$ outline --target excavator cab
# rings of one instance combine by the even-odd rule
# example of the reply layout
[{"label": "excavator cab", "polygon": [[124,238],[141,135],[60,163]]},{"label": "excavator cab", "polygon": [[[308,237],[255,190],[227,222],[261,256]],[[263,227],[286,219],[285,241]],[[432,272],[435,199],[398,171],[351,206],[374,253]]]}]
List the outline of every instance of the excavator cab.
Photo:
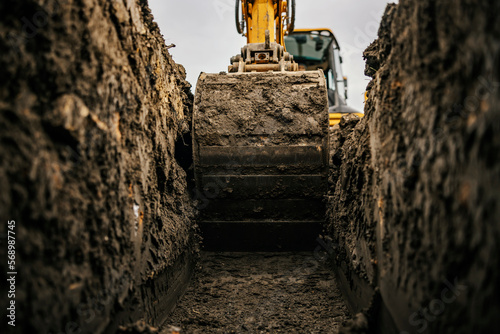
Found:
[{"label": "excavator cab", "polygon": [[347,92],[347,78],[342,75],[342,60],[339,43],[330,29],[322,28],[320,29],[296,29],[284,38],[287,52],[291,54],[293,58],[298,64],[299,70],[310,71],[319,69],[323,70],[327,82],[329,111],[329,122],[331,127],[339,123],[342,116],[349,113],[353,113],[361,117],[365,116],[356,110],[348,106],[346,102],[348,97]]}]

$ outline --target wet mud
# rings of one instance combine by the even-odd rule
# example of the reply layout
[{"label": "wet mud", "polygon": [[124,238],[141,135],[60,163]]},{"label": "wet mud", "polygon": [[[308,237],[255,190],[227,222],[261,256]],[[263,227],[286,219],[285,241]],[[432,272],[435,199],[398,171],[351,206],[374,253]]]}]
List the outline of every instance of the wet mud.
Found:
[{"label": "wet mud", "polygon": [[288,253],[203,253],[198,270],[189,288],[168,320],[168,324],[181,328],[183,333],[338,333],[340,328],[350,317],[333,273],[324,262],[319,261],[310,253]]},{"label": "wet mud", "polygon": [[283,73],[208,74],[202,73],[198,81],[195,102],[193,135],[196,143],[201,146],[233,146],[288,145],[312,144],[321,145],[328,131],[326,80],[320,71],[309,72]]},{"label": "wet mud", "polygon": [[[364,118],[346,116],[328,135],[326,95],[321,76],[302,74],[287,77],[281,74],[248,75],[238,84],[231,75],[201,75],[207,89],[196,102],[200,116],[192,127],[193,99],[183,66],[174,63],[145,1],[116,1],[90,0],[75,2],[31,0],[0,2],[0,218],[5,221],[15,221],[16,245],[16,327],[5,329],[6,307],[2,306],[2,333],[169,333],[167,325],[178,326],[186,333],[337,333],[494,333],[500,326],[499,284],[500,200],[500,2],[492,0],[418,1],[403,0],[386,8],[377,39],[365,50],[366,74],[373,79],[368,86]],[[323,220],[323,195],[328,191],[326,238],[333,263],[317,262],[312,254],[204,253],[187,293],[170,314],[190,280],[199,249],[195,212],[199,201],[188,196],[186,171],[193,174],[189,133],[194,128],[194,145],[211,146],[215,157],[220,147],[253,147],[243,153],[233,151],[235,159],[241,159],[240,172],[282,174],[276,188],[250,188],[257,196],[243,205],[229,200],[249,198],[245,188],[218,184],[222,202],[209,208],[218,220],[242,218],[236,214],[248,212],[252,219],[277,219],[280,207],[301,210],[294,218],[306,218],[312,210],[316,220]],[[261,146],[291,146],[314,163],[301,165],[290,163],[290,158]],[[7,223],[0,224],[1,277],[6,282]],[[318,173],[319,189],[305,184],[304,169]],[[260,151],[279,162],[264,172],[264,160]],[[297,197],[305,202],[285,202],[291,188]],[[281,182],[284,174],[300,176],[287,184]],[[7,305],[10,297],[2,291],[0,305]],[[241,184],[242,173],[234,179],[234,185]],[[257,202],[265,195],[274,202]],[[233,169],[218,170],[215,178]],[[319,150],[303,149],[308,145]]]},{"label": "wet mud", "polygon": [[500,26],[496,17],[500,10],[498,2],[461,0],[453,3],[445,1],[400,1],[398,5],[389,5],[380,26],[379,37],[365,52],[367,74],[373,78],[368,87],[368,97],[363,120],[345,119],[332,139],[332,164],[329,212],[330,220],[329,230],[340,249],[337,256],[341,274],[350,285],[347,295],[358,299],[355,308],[367,308],[380,299],[378,330],[392,321],[391,328],[410,333],[463,333],[496,331],[499,325],[500,305],[496,297],[499,293],[498,278],[500,215],[500,164],[498,150],[500,146],[499,75]]},{"label": "wet mud", "polygon": [[169,290],[179,279],[187,281],[191,259],[197,248],[194,238],[193,207],[186,191],[186,176],[175,160],[175,145],[179,135],[189,130],[192,98],[183,68],[173,62],[146,3],[142,1],[96,1],[67,2],[51,1],[5,1],[0,3],[0,188],[0,216],[2,221],[16,220],[16,270],[7,270],[7,223],[1,223],[1,278],[5,282],[6,271],[17,271],[16,290],[16,327],[6,326],[7,292],[0,295],[3,333],[94,333],[113,332],[117,326],[143,318],[150,324],[161,323],[177,292]]}]

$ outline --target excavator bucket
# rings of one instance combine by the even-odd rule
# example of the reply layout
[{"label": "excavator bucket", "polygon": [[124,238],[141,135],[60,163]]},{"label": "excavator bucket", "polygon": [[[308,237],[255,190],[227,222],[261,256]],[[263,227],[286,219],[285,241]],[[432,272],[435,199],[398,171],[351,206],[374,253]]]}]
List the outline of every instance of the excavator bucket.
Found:
[{"label": "excavator bucket", "polygon": [[302,72],[275,72],[255,73],[201,74],[196,89],[193,122],[193,152],[199,214],[199,222],[205,249],[235,251],[314,249],[314,242],[320,232],[325,212],[325,197],[327,190],[328,166],[328,102],[325,76],[321,70]]}]

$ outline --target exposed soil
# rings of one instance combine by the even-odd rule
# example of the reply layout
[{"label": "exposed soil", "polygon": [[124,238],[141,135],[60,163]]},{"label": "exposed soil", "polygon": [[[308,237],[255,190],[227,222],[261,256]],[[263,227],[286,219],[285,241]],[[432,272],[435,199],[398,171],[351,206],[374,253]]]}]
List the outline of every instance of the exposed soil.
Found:
[{"label": "exposed soil", "polygon": [[181,328],[183,333],[338,333],[339,329],[349,316],[335,278],[325,263],[316,260],[311,253],[204,253],[197,272],[188,290],[167,323]]},{"label": "exposed soil", "polygon": [[[321,163],[294,166],[289,157],[267,148],[270,157],[284,160],[266,173],[322,172],[321,185],[326,184],[326,151],[330,150],[327,228],[335,265],[325,264],[308,253],[203,254],[196,277],[167,324],[180,326],[184,333],[337,333],[350,316],[339,290],[345,293],[354,317],[345,331],[364,332],[369,321],[374,333],[495,333],[500,327],[500,153],[500,1],[494,0],[400,0],[398,5],[388,5],[376,40],[365,52],[367,75],[371,76],[364,118],[345,117],[328,138],[326,93],[323,77],[316,73],[244,75],[237,83],[234,75],[202,75],[195,116],[194,145],[252,147],[239,156],[241,161],[265,165],[260,157],[265,145],[296,145],[299,153],[308,145],[319,147]],[[0,219],[15,222],[16,244],[15,269],[6,269],[7,223],[0,224],[1,277],[16,269],[16,327],[6,325],[7,293],[1,290],[1,333],[114,333],[122,325],[120,332],[156,333],[187,284],[198,249],[193,199],[188,196],[185,169],[191,168],[190,149],[179,142],[190,130],[193,100],[183,67],[174,63],[145,0],[104,1],[25,0],[0,2]],[[254,219],[265,207],[274,220],[291,188],[299,200],[306,196],[315,205],[287,203],[299,211],[303,206],[323,217],[318,205],[327,189],[308,186],[302,176],[286,184],[279,182],[275,192],[259,189],[243,209],[238,202],[212,209],[222,221],[224,211],[250,213]],[[218,192],[229,199],[245,198],[247,188],[219,183]],[[274,203],[257,203],[262,195],[280,199]],[[249,164],[248,170],[257,175],[265,168]],[[335,279],[330,269],[340,273]]]},{"label": "exposed soil", "polygon": [[[175,160],[175,143],[180,133],[189,131],[192,98],[183,68],[172,61],[158,28],[145,1],[113,1],[95,0],[71,2],[29,0],[0,2],[0,189],[0,216],[2,221],[15,220],[17,241],[16,326],[8,328],[16,333],[59,333],[63,332],[102,333],[107,327],[110,332],[120,323],[142,318],[153,324],[161,322],[169,305],[166,285],[186,276],[184,266],[195,251],[193,209],[186,191],[185,173]],[[6,223],[0,225],[2,281],[6,280]],[[2,326],[6,325],[6,291],[0,293]],[[160,289],[161,295],[151,294],[150,289]],[[162,307],[149,307],[154,303]]]},{"label": "exposed soil", "polygon": [[385,319],[392,318],[399,330],[411,333],[448,333],[495,332],[500,324],[499,284],[500,204],[500,98],[499,83],[500,25],[497,18],[500,8],[498,1],[416,1],[401,0],[398,5],[389,5],[379,30],[379,37],[366,51],[366,74],[374,78],[369,85],[364,119],[360,120],[344,120],[332,141],[332,184],[330,202],[330,231],[340,248],[337,254],[338,263],[354,295],[371,290],[357,306],[366,308],[380,293]]},{"label": "exposed soil", "polygon": [[195,99],[194,122],[194,139],[199,145],[212,146],[228,145],[237,146],[313,144],[321,145],[328,131],[328,124],[326,82],[320,71],[313,72],[299,72],[291,74],[273,73],[215,74],[201,74],[197,87]]}]

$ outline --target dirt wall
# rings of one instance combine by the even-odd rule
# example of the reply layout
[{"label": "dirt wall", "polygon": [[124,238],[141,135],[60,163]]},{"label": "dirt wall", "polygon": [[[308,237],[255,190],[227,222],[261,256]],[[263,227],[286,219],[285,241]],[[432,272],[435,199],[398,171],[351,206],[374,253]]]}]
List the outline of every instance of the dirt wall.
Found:
[{"label": "dirt wall", "polygon": [[[418,1],[401,0],[398,5],[388,6],[379,33],[379,38],[364,52],[367,62],[366,73],[374,78],[368,87],[368,99],[365,109],[366,116],[361,120],[344,120],[333,139],[332,163],[333,167],[330,203],[330,230],[338,248],[337,259],[345,280],[352,284],[349,294],[359,308],[379,304],[380,318],[385,324],[391,317],[397,330],[412,333],[449,333],[492,332],[498,328],[500,307],[498,300],[499,291],[500,191],[500,113],[499,106],[500,70],[499,66],[500,24],[497,17],[500,12],[500,4],[494,0]],[[364,293],[369,297],[355,299]]]},{"label": "dirt wall", "polygon": [[[180,133],[189,131],[192,98],[183,68],[173,62],[145,1],[133,0],[119,1],[87,0],[82,1],[24,0],[0,2],[0,182],[0,197],[2,277],[9,271],[16,271],[15,298],[6,300],[7,294],[2,291],[2,326],[6,325],[6,307],[11,299],[15,301],[16,327],[8,327],[14,332],[49,333],[93,333],[112,332],[117,325],[141,318],[152,324],[161,323],[173,300],[164,299],[178,293],[183,276],[189,275],[189,263],[195,248],[193,241],[192,207],[186,193],[185,171],[176,163],[174,148]],[[14,268],[6,268],[8,221],[15,221],[13,229],[16,239]]]}]

